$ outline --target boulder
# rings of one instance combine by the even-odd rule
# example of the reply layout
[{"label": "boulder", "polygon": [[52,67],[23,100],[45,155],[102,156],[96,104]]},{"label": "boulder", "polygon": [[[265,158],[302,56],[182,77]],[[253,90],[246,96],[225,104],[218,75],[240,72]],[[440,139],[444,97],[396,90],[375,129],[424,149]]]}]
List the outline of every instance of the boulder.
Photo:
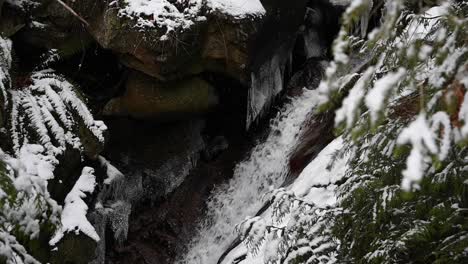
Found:
[{"label": "boulder", "polygon": [[125,93],[121,96],[110,100],[104,108],[103,113],[106,116],[122,116],[148,120],[165,121],[170,121],[176,119],[181,119],[210,111],[218,104],[218,98],[215,89],[207,82],[197,77],[193,77],[178,81],[168,82],[163,82],[139,72],[134,71],[129,76],[125,86]]},{"label": "boulder", "polygon": [[[155,18],[156,14],[152,14],[151,7],[143,13],[136,13],[123,1],[119,7],[106,6],[103,12],[90,22],[89,30],[98,42],[105,48],[111,49],[118,53],[123,63],[129,67],[135,69],[162,80],[174,79],[206,71],[214,71],[233,76],[237,79],[245,81],[248,76],[244,68],[248,63],[248,46],[250,38],[254,35],[261,20],[258,16],[240,17],[231,16],[219,11],[213,12],[208,11],[209,7],[196,8],[192,7],[194,1],[186,1],[174,10],[174,14],[183,15],[183,19],[177,19],[167,14],[168,19],[172,19],[171,23]],[[193,16],[187,17],[181,10],[188,9],[194,12]],[[149,14],[153,19],[145,18]]]},{"label": "boulder", "polygon": [[103,0],[95,1],[86,0],[80,1],[64,0],[62,4],[57,1],[44,0],[26,10],[19,5],[8,8],[23,15],[27,22],[23,23],[24,28],[20,33],[20,38],[30,45],[50,49],[57,49],[67,55],[83,49],[93,38],[103,47],[116,53],[126,66],[138,70],[161,80],[172,80],[206,71],[215,71],[234,77],[245,82],[249,76],[245,69],[248,64],[248,44],[262,22],[263,8],[258,0],[252,0],[241,5],[235,1],[207,1],[202,2],[193,0],[185,1],[130,1],[126,0],[114,1]]}]

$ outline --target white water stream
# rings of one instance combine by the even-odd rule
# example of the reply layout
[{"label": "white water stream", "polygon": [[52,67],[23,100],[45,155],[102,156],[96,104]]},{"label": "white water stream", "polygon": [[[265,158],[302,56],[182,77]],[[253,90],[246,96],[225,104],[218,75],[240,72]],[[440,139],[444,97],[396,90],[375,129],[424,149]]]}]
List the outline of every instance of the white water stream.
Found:
[{"label": "white water stream", "polygon": [[211,197],[208,201],[208,213],[204,222],[199,228],[198,234],[189,245],[189,249],[182,262],[189,264],[216,264],[219,258],[236,237],[235,226],[247,217],[255,215],[263,204],[262,195],[269,190],[270,186],[279,187],[283,182],[288,171],[288,160],[290,154],[297,142],[301,127],[307,116],[317,105],[319,101],[317,91],[311,90],[305,90],[303,94],[287,104],[271,123],[271,130],[265,141],[254,147],[248,158],[238,164],[235,169],[233,178],[226,184],[215,189]]}]

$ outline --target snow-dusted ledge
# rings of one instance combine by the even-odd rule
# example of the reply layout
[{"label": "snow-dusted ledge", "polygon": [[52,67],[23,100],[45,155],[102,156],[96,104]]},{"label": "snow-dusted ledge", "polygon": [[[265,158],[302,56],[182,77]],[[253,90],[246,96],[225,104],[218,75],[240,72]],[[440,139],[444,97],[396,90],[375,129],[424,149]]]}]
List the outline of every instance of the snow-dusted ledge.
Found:
[{"label": "snow-dusted ledge", "polygon": [[220,12],[231,16],[235,18],[243,18],[247,16],[257,16],[265,14],[265,10],[263,6],[259,0],[207,0],[207,5],[211,10],[215,10]]},{"label": "snow-dusted ledge", "polygon": [[[177,29],[184,29],[189,28],[197,21],[205,20],[206,19],[202,11],[205,7],[208,12],[216,11],[230,16],[236,19],[242,19],[249,16],[261,16],[266,12],[259,0],[190,0],[186,1],[178,0],[176,2],[167,0],[123,0],[124,5],[120,7],[120,15],[135,19],[137,27],[157,27],[159,28],[166,27],[168,33]],[[117,5],[118,1],[113,1],[111,5]]]}]

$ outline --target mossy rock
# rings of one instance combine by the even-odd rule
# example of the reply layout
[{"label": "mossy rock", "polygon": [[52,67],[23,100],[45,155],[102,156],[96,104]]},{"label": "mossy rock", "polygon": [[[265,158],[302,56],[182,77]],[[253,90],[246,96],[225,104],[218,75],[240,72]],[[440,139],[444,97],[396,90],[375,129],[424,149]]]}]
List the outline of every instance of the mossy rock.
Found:
[{"label": "mossy rock", "polygon": [[50,261],[51,264],[87,264],[95,258],[95,251],[97,244],[94,240],[85,235],[81,233],[77,235],[73,233],[67,233],[57,245],[57,250],[52,250],[52,255]]},{"label": "mossy rock", "polygon": [[166,121],[181,119],[195,115],[205,113],[213,109],[218,103],[218,98],[215,89],[208,82],[196,77],[178,81],[164,83],[142,73],[134,72],[129,77],[126,86],[126,90],[123,96],[113,99],[105,106],[103,114],[109,116],[123,116],[149,120]]}]

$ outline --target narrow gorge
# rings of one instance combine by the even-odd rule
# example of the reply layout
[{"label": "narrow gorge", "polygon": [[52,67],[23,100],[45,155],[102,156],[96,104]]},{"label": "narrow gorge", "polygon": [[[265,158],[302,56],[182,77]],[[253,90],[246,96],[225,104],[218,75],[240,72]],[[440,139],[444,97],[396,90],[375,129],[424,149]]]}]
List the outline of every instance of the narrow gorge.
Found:
[{"label": "narrow gorge", "polygon": [[468,259],[468,100],[466,92],[468,85],[468,5],[463,1],[301,0],[0,0],[0,263],[184,264],[375,263],[465,263]]}]

